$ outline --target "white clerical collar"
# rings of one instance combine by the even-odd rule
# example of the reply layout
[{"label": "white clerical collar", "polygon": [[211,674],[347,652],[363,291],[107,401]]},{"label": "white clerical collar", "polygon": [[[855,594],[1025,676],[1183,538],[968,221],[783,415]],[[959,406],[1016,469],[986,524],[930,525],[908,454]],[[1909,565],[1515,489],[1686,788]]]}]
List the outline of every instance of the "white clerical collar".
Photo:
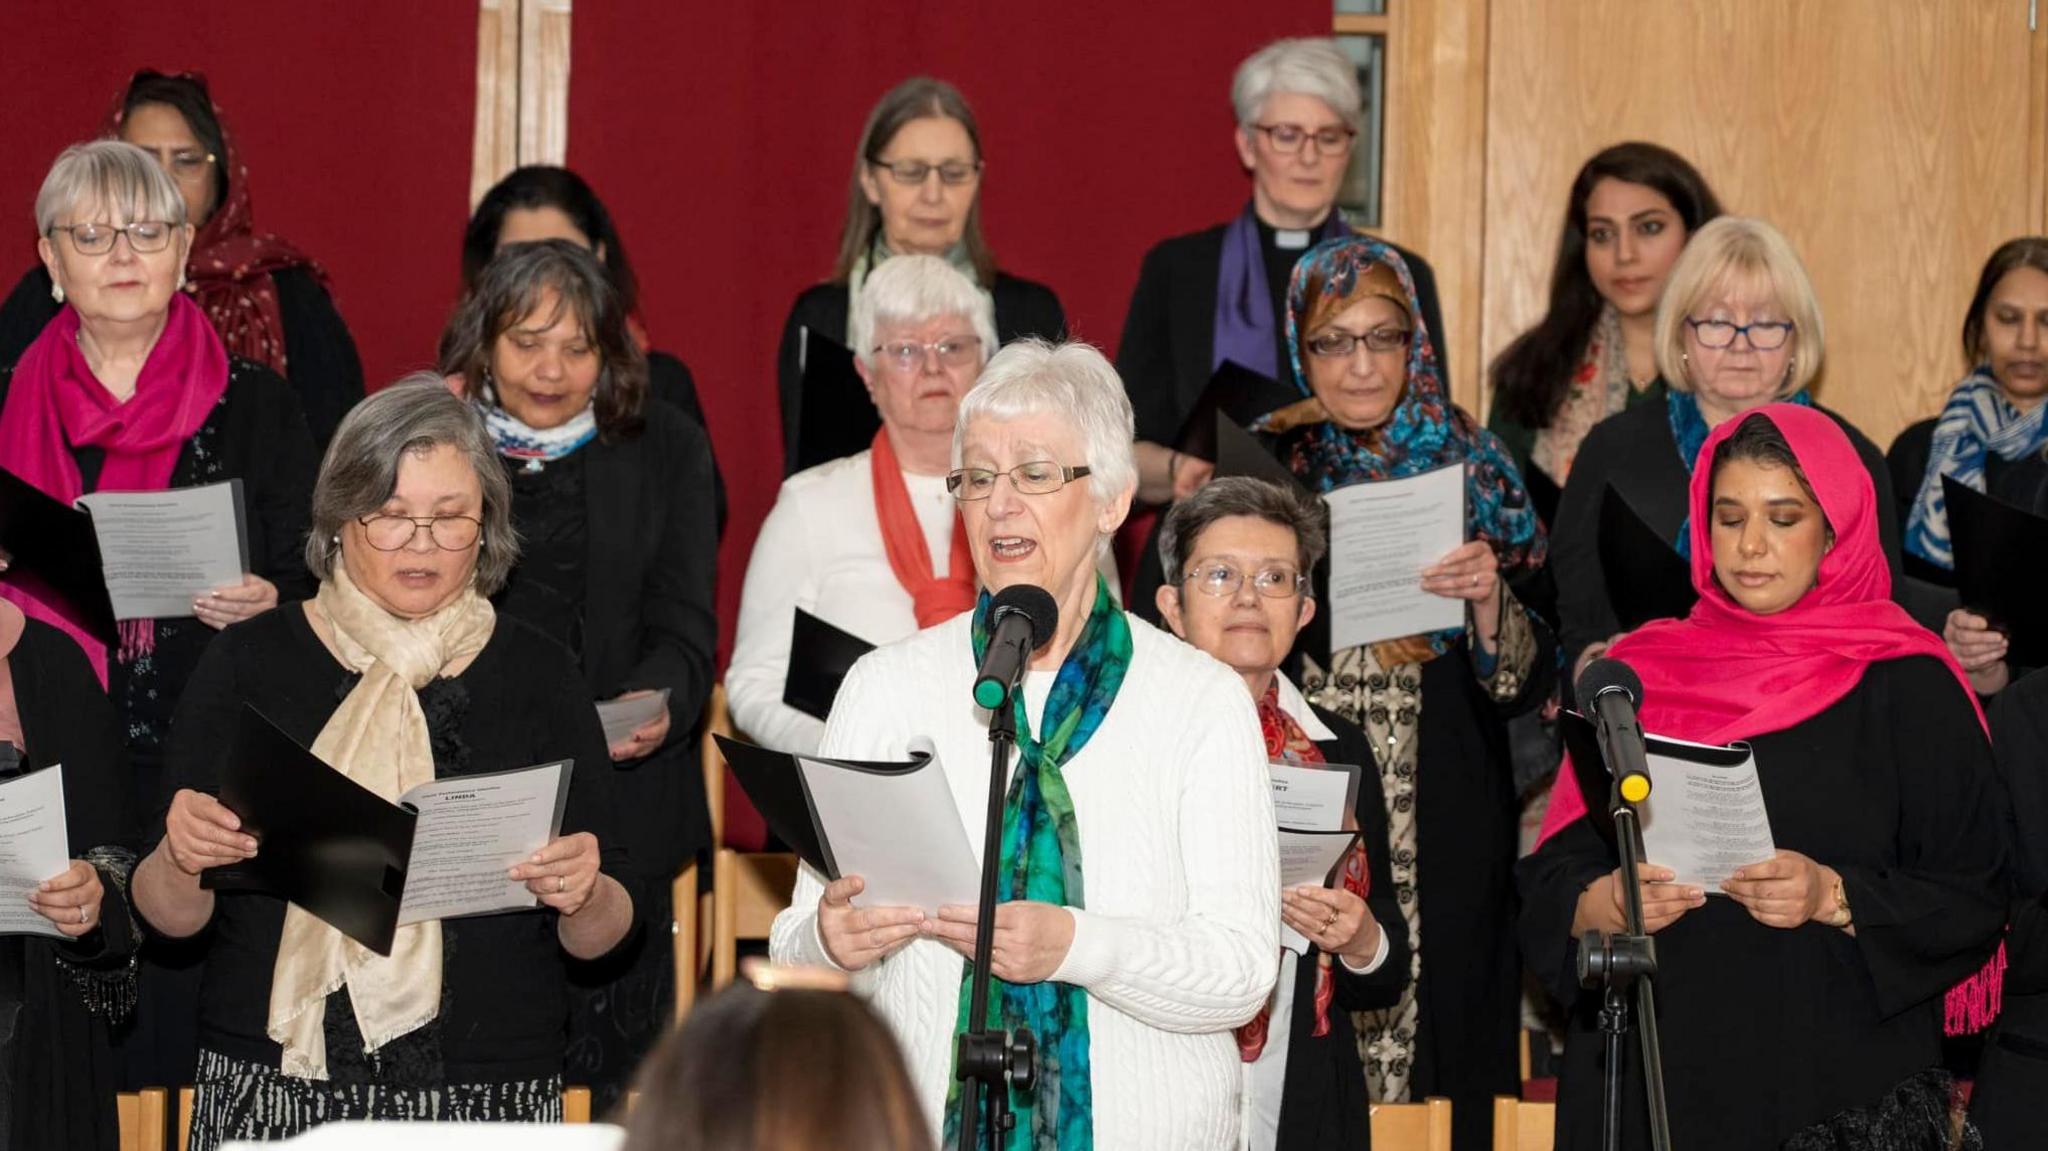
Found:
[{"label": "white clerical collar", "polygon": [[1308,248],[1313,238],[1312,232],[1308,230],[1286,230],[1276,229],[1274,235],[1276,248],[1285,251],[1299,251]]},{"label": "white clerical collar", "polygon": [[1301,693],[1284,674],[1276,671],[1277,702],[1280,708],[1300,725],[1307,736],[1314,741],[1333,741],[1338,737],[1315,713]]}]

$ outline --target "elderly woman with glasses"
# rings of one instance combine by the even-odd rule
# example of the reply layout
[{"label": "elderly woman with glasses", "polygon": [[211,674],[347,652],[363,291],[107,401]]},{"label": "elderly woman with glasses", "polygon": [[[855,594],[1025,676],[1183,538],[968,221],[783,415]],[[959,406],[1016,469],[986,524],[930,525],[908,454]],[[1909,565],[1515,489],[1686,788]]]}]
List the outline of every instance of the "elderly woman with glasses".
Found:
[{"label": "elderly woman with glasses", "polygon": [[[158,932],[183,939],[211,927],[191,1146],[204,1151],[225,1141],[280,1139],[321,1123],[346,1119],[559,1120],[568,1010],[565,962],[602,958],[625,938],[634,914],[613,832],[617,802],[603,733],[583,678],[560,646],[532,627],[499,614],[489,602],[520,558],[506,473],[479,413],[431,376],[397,383],[356,407],[337,430],[313,496],[313,529],[303,547],[306,566],[321,578],[318,595],[236,627],[208,649],[181,702],[172,752],[173,796],[133,882],[137,909]],[[425,781],[573,760],[560,835],[505,871],[507,894],[532,896],[533,910],[400,926],[388,957],[374,954],[295,905],[269,894],[204,888],[202,871],[252,858],[264,847],[215,796],[243,714],[251,707],[337,771],[389,801]]]},{"label": "elderly woman with glasses", "polygon": [[[1233,1033],[1263,1007],[1274,984],[1280,910],[1273,816],[1257,717],[1241,681],[1222,665],[1117,609],[1095,560],[1127,513],[1135,489],[1129,404],[1109,363],[1090,347],[1026,341],[997,353],[959,407],[950,474],[976,573],[990,593],[1027,583],[1048,591],[1060,609],[1051,638],[1034,653],[1013,706],[1019,747],[1003,809],[1006,843],[999,867],[990,1027],[1031,1029],[1040,1047],[1038,1086],[1018,1101],[1018,1138],[1038,1147],[1235,1148],[1243,1073]],[[952,1039],[963,1023],[977,909],[870,906],[860,875],[831,882],[805,868],[771,938],[776,958],[859,971],[855,981],[897,1031],[927,1120],[956,1145]],[[969,704],[989,626],[986,594],[971,611],[869,654],[852,668],[829,718],[820,753],[855,759],[895,759],[928,738],[951,782],[963,826],[981,828],[986,804],[988,713]]]},{"label": "elderly woman with glasses", "polygon": [[778,380],[785,449],[785,476],[799,470],[799,442],[805,404],[804,371],[815,338],[859,350],[850,314],[868,276],[896,255],[920,254],[942,258],[970,279],[992,302],[997,337],[1003,344],[1028,335],[1050,340],[1064,337],[1067,320],[1057,296],[1047,286],[1001,271],[982,229],[978,198],[986,168],[977,120],[963,95],[951,84],[928,77],[912,77],[886,92],[869,113],[854,158],[846,215],[831,278],[799,293],[786,320],[778,355]]},{"label": "elderly woman with glasses", "polygon": [[736,642],[724,682],[737,725],[764,745],[788,752],[814,753],[825,730],[824,720],[784,703],[795,611],[800,610],[872,644],[892,642],[973,608],[977,583],[970,545],[946,482],[959,403],[996,347],[995,323],[989,298],[965,275],[936,256],[906,255],[886,262],[866,278],[852,311],[856,365],[882,421],[869,450],[802,471],[786,481],[755,542],[742,594]]},{"label": "elderly woman with glasses", "polygon": [[1331,887],[1301,887],[1282,892],[1282,921],[1309,942],[1305,952],[1282,949],[1277,987],[1261,1014],[1236,1032],[1251,1102],[1247,1145],[1255,1151],[1371,1146],[1366,1083],[1350,1012],[1391,1007],[1408,981],[1407,932],[1389,869],[1386,807],[1376,757],[1367,736],[1354,723],[1307,700],[1279,668],[1317,607],[1309,577],[1326,549],[1328,511],[1296,490],[1245,477],[1227,477],[1176,504],[1165,520],[1159,543],[1167,582],[1157,593],[1157,606],[1175,634],[1238,671],[1257,705],[1268,760],[1296,767],[1348,766],[1359,773],[1354,806],[1342,823],[1361,834]]}]

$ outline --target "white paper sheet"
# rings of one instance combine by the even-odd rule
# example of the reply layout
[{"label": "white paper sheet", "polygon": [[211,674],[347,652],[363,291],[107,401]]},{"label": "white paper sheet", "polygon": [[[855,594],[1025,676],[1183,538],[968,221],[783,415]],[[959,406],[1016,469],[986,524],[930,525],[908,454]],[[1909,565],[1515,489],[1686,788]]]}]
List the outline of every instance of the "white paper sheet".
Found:
[{"label": "white paper sheet", "polygon": [[153,492],[98,492],[80,497],[76,503],[90,513],[100,549],[107,590],[117,619],[172,618],[192,616],[192,602],[218,586],[240,583],[244,570],[244,550],[238,525],[236,481]]},{"label": "white paper sheet", "polygon": [[1458,627],[1464,623],[1466,602],[1422,590],[1420,573],[1465,542],[1464,468],[1462,462],[1403,479],[1353,484],[1323,496],[1331,511],[1329,604],[1333,650]]},{"label": "white paper sheet", "polygon": [[521,882],[508,879],[505,873],[558,835],[570,764],[564,761],[519,770],[434,780],[409,790],[399,801],[419,813],[398,921],[399,925],[538,906],[538,898]]},{"label": "white paper sheet", "polygon": [[[1281,889],[1307,886],[1324,887],[1329,874],[1357,839],[1356,832],[1305,831],[1282,827],[1278,831]],[[1310,942],[1283,921],[1280,927],[1281,947],[1305,955]]]},{"label": "white paper sheet", "polygon": [[1354,827],[1360,767],[1356,765],[1334,764],[1308,766],[1276,762],[1269,764],[1273,804],[1279,827],[1304,831],[1337,831]]},{"label": "white paper sheet", "polygon": [[53,766],[0,784],[0,934],[30,934],[64,938],[61,931],[28,903],[28,896],[39,884],[65,871],[70,864],[61,766]]},{"label": "white paper sheet", "polygon": [[1719,748],[1650,736],[1645,740],[1653,792],[1640,808],[1646,860],[1676,871],[1675,883],[1701,887],[1710,894],[1720,894],[1719,885],[1737,868],[1771,858],[1775,847],[1753,755],[1747,745]]},{"label": "white paper sheet", "polygon": [[809,801],[833,863],[841,876],[860,875],[866,887],[855,903],[867,907],[914,906],[934,915],[942,905],[976,905],[979,894],[979,866],[942,767],[934,757],[915,770],[867,771],[808,757],[797,756]]},{"label": "white paper sheet", "polygon": [[596,707],[602,724],[607,745],[615,745],[628,739],[635,730],[657,718],[666,707],[671,690],[664,688],[649,695],[632,698],[620,698],[597,702]]}]

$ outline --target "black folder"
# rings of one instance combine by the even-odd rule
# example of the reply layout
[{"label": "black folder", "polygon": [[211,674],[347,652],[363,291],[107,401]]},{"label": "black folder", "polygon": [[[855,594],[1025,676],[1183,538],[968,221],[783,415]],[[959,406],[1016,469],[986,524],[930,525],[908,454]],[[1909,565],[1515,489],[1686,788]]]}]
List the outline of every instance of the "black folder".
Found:
[{"label": "black folder", "polygon": [[808,327],[802,330],[803,360],[798,427],[797,458],[788,470],[793,473],[867,449],[881,426],[879,415],[854,366],[854,353],[843,344]]},{"label": "black folder", "polygon": [[202,872],[201,886],[212,890],[261,892],[290,900],[376,953],[389,956],[398,920],[417,817],[331,768],[252,707],[244,703],[219,797],[260,845],[255,858]]},{"label": "black folder", "polygon": [[790,652],[783,701],[789,706],[821,720],[827,718],[841,684],[855,661],[876,646],[815,616],[799,607],[794,611]]},{"label": "black folder", "polygon": [[1266,415],[1303,399],[1301,393],[1294,388],[1227,359],[1214,373],[1180,428],[1174,447],[1183,454],[1211,462],[1219,462],[1219,424],[1226,420],[1247,428]]},{"label": "black folder", "polygon": [[830,865],[810,809],[801,776],[791,756],[719,735],[713,737],[740,787],[767,824],[774,838],[785,844],[803,860],[826,877],[836,880],[838,875]]},{"label": "black folder", "polygon": [[1633,630],[1652,620],[1685,617],[1699,597],[1692,585],[1689,564],[1664,537],[1649,525],[1610,482],[1602,492],[1598,531],[1599,560],[1609,600],[1624,631]]},{"label": "black folder", "polygon": [[2048,570],[2048,519],[2003,502],[1944,476],[1943,491],[1955,562],[1956,584],[1963,607],[1986,618],[2008,637],[2008,664],[2021,668],[2048,667],[2048,599],[2042,595],[2043,572]]},{"label": "black folder", "polygon": [[105,584],[100,551],[90,516],[53,498],[7,470],[0,468],[0,550],[8,554],[10,567],[0,578],[53,608],[90,635],[110,647],[118,643],[118,628]]},{"label": "black folder", "polygon": [[1243,476],[1268,482],[1313,498],[1309,491],[1263,439],[1228,417],[1219,415],[1214,421],[1216,452],[1214,477]]}]

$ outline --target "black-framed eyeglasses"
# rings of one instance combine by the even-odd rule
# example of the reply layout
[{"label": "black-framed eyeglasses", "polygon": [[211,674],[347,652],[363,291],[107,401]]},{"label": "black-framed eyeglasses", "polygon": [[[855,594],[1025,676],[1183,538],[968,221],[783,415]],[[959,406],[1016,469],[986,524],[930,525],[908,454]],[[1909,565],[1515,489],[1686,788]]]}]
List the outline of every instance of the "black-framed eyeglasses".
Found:
[{"label": "black-framed eyeglasses", "polygon": [[1088,466],[1064,467],[1052,461],[1030,461],[1001,472],[982,468],[966,468],[953,470],[946,477],[947,490],[960,502],[984,501],[992,496],[997,476],[1008,476],[1017,492],[1028,495],[1042,495],[1057,492],[1067,484],[1092,474]]},{"label": "black-framed eyeglasses", "polygon": [[1690,328],[1701,347],[1714,350],[1730,348],[1738,335],[1744,336],[1753,350],[1764,351],[1775,350],[1784,346],[1795,327],[1793,323],[1776,321],[1756,321],[1744,326],[1721,320],[1701,320],[1688,317],[1684,322]]},{"label": "black-framed eyeglasses", "polygon": [[356,518],[364,530],[366,542],[373,548],[386,552],[402,550],[410,545],[422,529],[426,530],[432,543],[441,550],[457,551],[466,549],[476,544],[481,534],[483,524],[479,518],[465,515],[447,515],[428,517],[414,517],[376,514]]},{"label": "black-framed eyeglasses", "polygon": [[1311,354],[1324,358],[1346,358],[1352,356],[1361,343],[1372,353],[1383,354],[1406,348],[1412,340],[1412,330],[1398,327],[1381,327],[1362,334],[1338,329],[1324,332],[1311,337],[1306,345]]},{"label": "black-framed eyeglasses", "polygon": [[893,341],[875,346],[872,350],[885,356],[900,369],[908,371],[922,366],[928,355],[935,354],[941,364],[951,367],[976,366],[980,361],[981,339],[977,336],[965,336],[924,343],[913,341]]},{"label": "black-framed eyeglasses", "polygon": [[877,157],[871,157],[866,161],[872,166],[886,170],[897,184],[908,187],[923,186],[933,171],[938,173],[941,183],[947,186],[962,186],[973,182],[982,171],[983,162],[979,160],[970,161],[950,160],[935,164],[917,160],[886,161]]},{"label": "black-framed eyeglasses", "polygon": [[1272,148],[1283,155],[1299,152],[1307,142],[1313,141],[1320,153],[1341,153],[1349,150],[1357,132],[1348,126],[1327,126],[1313,131],[1301,125],[1289,123],[1253,124],[1252,128],[1265,134]]},{"label": "black-framed eyeglasses", "polygon": [[165,172],[180,182],[193,182],[207,174],[218,159],[214,153],[195,148],[168,148],[157,150],[144,148]]},{"label": "black-framed eyeglasses", "polygon": [[125,235],[132,250],[139,254],[151,254],[165,250],[169,245],[174,226],[164,221],[137,221],[121,227],[95,223],[51,226],[50,233],[62,232],[67,233],[74,248],[82,255],[103,255],[112,251],[118,238]]},{"label": "black-framed eyeglasses", "polygon": [[1302,593],[1310,583],[1308,577],[1291,567],[1279,566],[1264,567],[1253,573],[1245,573],[1228,564],[1219,561],[1202,564],[1189,571],[1183,578],[1184,583],[1190,584],[1205,595],[1222,598],[1236,595],[1249,575],[1254,592],[1263,598],[1278,599],[1290,598]]}]

